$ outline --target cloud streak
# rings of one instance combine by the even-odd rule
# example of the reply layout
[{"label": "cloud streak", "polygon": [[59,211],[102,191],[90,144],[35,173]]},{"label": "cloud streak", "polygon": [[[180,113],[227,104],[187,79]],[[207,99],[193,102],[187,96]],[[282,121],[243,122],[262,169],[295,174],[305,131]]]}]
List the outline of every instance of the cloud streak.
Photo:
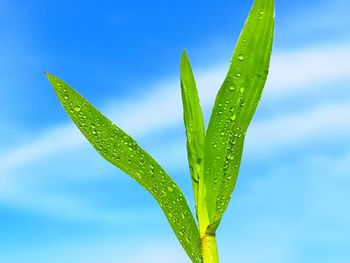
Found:
[{"label": "cloud streak", "polygon": [[283,149],[290,146],[293,147],[302,145],[306,143],[311,143],[325,138],[328,140],[338,137],[345,136],[350,133],[350,124],[349,120],[350,112],[350,101],[339,104],[328,104],[319,106],[308,111],[271,119],[258,121],[253,123],[247,134],[247,150],[255,155],[260,155],[264,152],[266,158],[267,153],[277,153]]}]

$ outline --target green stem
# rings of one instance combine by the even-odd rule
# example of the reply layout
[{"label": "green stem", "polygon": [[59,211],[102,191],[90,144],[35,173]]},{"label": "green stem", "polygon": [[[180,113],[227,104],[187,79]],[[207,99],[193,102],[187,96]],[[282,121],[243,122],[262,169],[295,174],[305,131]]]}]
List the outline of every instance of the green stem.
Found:
[{"label": "green stem", "polygon": [[203,259],[204,263],[219,263],[218,249],[217,248],[216,237],[212,235],[205,235],[202,239],[202,247]]},{"label": "green stem", "polygon": [[210,226],[209,214],[208,214],[206,198],[206,188],[204,187],[203,176],[203,171],[199,177],[198,194],[198,203],[197,212],[201,242],[202,253],[203,257],[203,263],[219,263],[218,249],[215,235],[215,231],[208,231],[208,227]]},{"label": "green stem", "polygon": [[198,214],[199,230],[201,239],[201,243],[203,259],[203,263],[219,263],[219,259],[217,245],[216,241],[215,232],[208,232],[208,227],[210,224],[209,216],[207,208],[206,200],[205,195],[206,197],[206,190],[203,186],[203,176],[201,176],[199,181],[198,198]]}]

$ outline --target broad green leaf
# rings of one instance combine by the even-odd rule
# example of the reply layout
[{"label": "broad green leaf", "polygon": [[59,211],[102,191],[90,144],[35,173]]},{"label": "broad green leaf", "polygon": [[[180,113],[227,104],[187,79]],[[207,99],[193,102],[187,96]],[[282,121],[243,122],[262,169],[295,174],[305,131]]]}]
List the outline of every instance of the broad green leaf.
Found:
[{"label": "broad green leaf", "polygon": [[55,90],[62,105],[70,117],[85,136],[102,157],[129,175],[151,193],[159,204],[181,244],[193,262],[198,263],[202,262],[199,233],[195,221],[185,198],[178,186],[175,183],[149,154],[139,147],[135,140],[134,140],[103,115],[85,99],[63,81],[52,75],[47,74],[48,78]]},{"label": "broad green leaf", "polygon": [[214,233],[219,224],[223,214],[227,207],[238,175],[245,136],[248,126],[255,112],[265,84],[268,72],[270,57],[272,49],[274,24],[274,0],[255,0],[254,4],[251,10],[237,44],[231,61],[228,73],[218,93],[210,120],[206,136],[204,160],[204,174],[201,182],[203,187],[200,190],[200,198],[205,199],[207,212],[207,228],[205,231],[210,234]]},{"label": "broad green leaf", "polygon": [[180,66],[181,88],[184,116],[184,122],[186,130],[188,159],[194,195],[196,211],[197,213],[198,187],[199,179],[203,172],[204,143],[205,139],[205,133],[202,113],[195,81],[189,60],[185,51],[184,51],[181,58]]}]

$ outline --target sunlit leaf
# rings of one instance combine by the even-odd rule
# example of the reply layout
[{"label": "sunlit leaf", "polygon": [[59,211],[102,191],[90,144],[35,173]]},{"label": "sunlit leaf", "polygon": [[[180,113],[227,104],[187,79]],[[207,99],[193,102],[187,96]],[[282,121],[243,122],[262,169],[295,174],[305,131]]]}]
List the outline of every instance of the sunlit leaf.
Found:
[{"label": "sunlit leaf", "polygon": [[196,85],[190,63],[187,56],[186,51],[184,51],[181,58],[180,68],[181,84],[181,88],[184,116],[184,122],[186,130],[188,160],[192,182],[195,202],[196,210],[197,212],[198,187],[199,179],[203,172],[203,163],[204,147],[205,135],[203,118],[198,96]]},{"label": "sunlit leaf", "polygon": [[218,93],[210,120],[206,135],[204,161],[204,174],[201,180],[200,198],[206,204],[200,205],[207,208],[207,233],[214,233],[230,200],[235,184],[239,170],[244,140],[248,126],[257,107],[267,77],[271,52],[272,48],[274,24],[274,0],[255,0],[254,4],[240,36],[233,55],[228,73]]},{"label": "sunlit leaf", "polygon": [[55,90],[62,105],[70,117],[96,150],[108,161],[128,174],[154,196],[164,213],[181,244],[193,262],[198,263],[202,262],[199,233],[195,221],[184,196],[179,188],[175,183],[152,157],[142,149],[138,145],[134,140],[103,115],[86,100],[64,82],[53,75],[47,74],[48,78]]}]

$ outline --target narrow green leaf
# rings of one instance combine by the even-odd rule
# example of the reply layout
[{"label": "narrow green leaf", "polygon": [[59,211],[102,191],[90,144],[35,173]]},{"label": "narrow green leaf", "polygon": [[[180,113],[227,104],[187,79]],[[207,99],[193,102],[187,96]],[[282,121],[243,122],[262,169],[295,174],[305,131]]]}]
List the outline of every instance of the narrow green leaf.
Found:
[{"label": "narrow green leaf", "polygon": [[64,82],[53,75],[47,74],[48,78],[55,90],[62,105],[70,117],[85,136],[102,157],[128,174],[152,194],[164,212],[172,228],[183,247],[193,262],[198,263],[202,262],[199,233],[195,221],[185,198],[178,186],[175,183],[149,154],[139,147],[135,140],[134,140],[103,115],[86,100]]},{"label": "narrow green leaf", "polygon": [[186,130],[188,159],[194,195],[196,211],[197,213],[198,193],[198,187],[199,179],[203,172],[204,143],[205,139],[205,133],[202,113],[195,81],[189,60],[185,51],[184,51],[181,58],[180,66],[181,88],[184,117],[184,122]]},{"label": "narrow green leaf", "polygon": [[203,187],[200,191],[200,198],[205,199],[208,219],[206,232],[210,234],[214,233],[230,200],[238,174],[246,131],[251,120],[256,110],[268,73],[270,57],[272,49],[274,24],[274,0],[255,0],[254,4],[246,22],[235,49],[227,76],[222,85],[218,93],[208,127],[205,144]]}]

